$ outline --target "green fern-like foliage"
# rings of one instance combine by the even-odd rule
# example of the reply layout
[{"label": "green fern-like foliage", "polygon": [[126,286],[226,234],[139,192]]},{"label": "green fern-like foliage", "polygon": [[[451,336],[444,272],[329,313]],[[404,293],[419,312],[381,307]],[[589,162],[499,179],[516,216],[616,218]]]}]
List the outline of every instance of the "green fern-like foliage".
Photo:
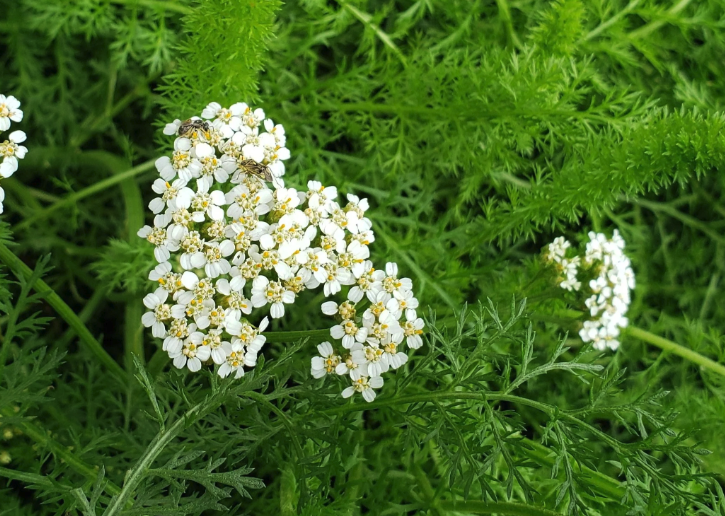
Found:
[{"label": "green fern-like foliage", "polygon": [[[255,2],[226,2],[215,0],[197,0],[190,5],[191,9],[184,18],[183,29],[188,35],[177,48],[181,58],[174,70],[165,76],[161,90],[164,94],[164,106],[174,116],[181,116],[192,111],[199,111],[211,99],[226,105],[245,99],[250,103],[257,100],[257,75],[263,67],[263,59],[268,43],[271,38],[275,15],[281,5],[280,1],[274,0]],[[212,26],[214,30],[198,30]]]},{"label": "green fern-like foliage", "polygon": [[[0,179],[4,193],[0,253],[9,265],[0,275],[0,463],[0,515],[272,514],[279,516],[516,514],[551,515],[725,515],[722,486],[725,475],[725,382],[716,370],[623,333],[618,352],[594,352],[577,337],[585,316],[582,298],[555,285],[539,251],[558,235],[583,244],[588,231],[621,232],[637,278],[628,322],[715,363],[725,364],[725,303],[720,302],[725,268],[723,142],[725,7],[716,0],[565,0],[528,2],[463,0],[0,0],[0,93],[21,99],[29,152],[13,177]],[[311,178],[369,199],[376,240],[371,250],[376,265],[395,260],[412,281],[427,323],[426,344],[385,385],[371,405],[341,400],[336,377],[314,380],[308,372],[316,344],[327,338],[330,322],[318,309],[324,297],[304,294],[285,319],[275,321],[257,367],[236,382],[178,372],[139,323],[153,257],[135,231],[153,219],[147,208],[164,124],[197,113],[210,101],[251,103],[286,128],[288,149],[286,185],[303,189]]]}]

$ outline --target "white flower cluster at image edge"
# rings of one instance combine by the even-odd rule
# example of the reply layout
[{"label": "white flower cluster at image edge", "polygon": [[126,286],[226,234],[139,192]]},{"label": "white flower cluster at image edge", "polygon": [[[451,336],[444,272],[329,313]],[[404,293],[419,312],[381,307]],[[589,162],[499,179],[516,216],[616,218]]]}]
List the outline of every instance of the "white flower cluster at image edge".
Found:
[{"label": "white flower cluster at image edge", "polygon": [[571,244],[562,237],[556,238],[553,243],[548,245],[544,254],[547,261],[554,264],[559,274],[557,280],[563,289],[578,291],[582,287],[577,278],[581,271],[595,277],[588,282],[588,290],[591,295],[584,301],[591,319],[584,322],[579,334],[584,342],[592,342],[595,348],[601,350],[608,348],[614,350],[618,349],[621,329],[628,325],[626,314],[631,301],[631,291],[636,284],[630,260],[624,253],[625,242],[616,229],[610,240],[602,233],[589,232],[584,257],[565,258],[565,253]]},{"label": "white flower cluster at image edge", "polygon": [[[21,144],[26,140],[26,135],[22,130],[17,130],[10,133],[7,139],[0,143],[0,157],[2,157],[2,163],[0,163],[0,180],[11,177],[18,170],[18,160],[24,158],[27,152],[27,148]],[[15,97],[11,96],[0,95],[0,132],[5,132],[10,128],[12,122],[20,122],[23,118],[23,112],[20,108],[20,103]],[[4,189],[0,186],[0,213],[3,213],[3,204],[5,197]]]},{"label": "white flower cluster at image edge", "polygon": [[[365,215],[368,201],[349,194],[345,206],[339,205],[337,189],[310,180],[307,192],[285,187],[282,179],[288,154],[284,128],[265,118],[264,112],[239,102],[228,109],[212,102],[193,123],[177,121],[166,126],[164,133],[176,136],[173,153],[155,162],[160,175],[152,187],[158,196],[148,206],[155,216],[153,226],[146,226],[137,233],[155,246],[154,255],[159,263],[148,275],[159,287],[144,298],[147,310],[141,321],[160,340],[176,367],[199,371],[203,363],[216,363],[219,376],[243,376],[245,367],[253,367],[266,340],[263,334],[269,323],[266,313],[272,318],[281,318],[303,290],[321,288],[326,296],[333,296],[349,285],[349,299],[374,298],[390,308],[362,321],[360,327],[372,333],[366,345],[379,347],[391,356],[406,336],[410,347],[420,346],[422,321],[415,316],[416,302],[409,279],[398,280],[396,264],[387,264],[388,272],[376,271],[369,260],[369,244],[374,241],[371,222]],[[370,373],[350,375],[352,386],[368,400],[372,396],[363,384],[372,388],[381,385],[380,373],[403,364],[407,357],[401,352],[397,360],[384,359],[380,368],[360,368]],[[260,177],[259,168],[271,174],[272,188]]]}]

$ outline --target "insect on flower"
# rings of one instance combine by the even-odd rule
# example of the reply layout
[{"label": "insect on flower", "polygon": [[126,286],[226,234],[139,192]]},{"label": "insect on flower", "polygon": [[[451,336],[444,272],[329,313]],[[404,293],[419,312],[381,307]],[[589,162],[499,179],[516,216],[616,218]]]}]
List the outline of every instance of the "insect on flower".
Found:
[{"label": "insect on flower", "polygon": [[199,119],[191,118],[193,119],[188,119],[181,124],[178,129],[178,135],[182,137],[189,137],[194,135],[194,133],[201,132],[207,137],[210,130],[209,123],[203,120]]},{"label": "insect on flower", "polygon": [[239,161],[239,167],[241,171],[259,178],[267,182],[272,182],[274,178],[273,177],[270,168],[266,165],[257,162],[252,159],[244,159]]}]

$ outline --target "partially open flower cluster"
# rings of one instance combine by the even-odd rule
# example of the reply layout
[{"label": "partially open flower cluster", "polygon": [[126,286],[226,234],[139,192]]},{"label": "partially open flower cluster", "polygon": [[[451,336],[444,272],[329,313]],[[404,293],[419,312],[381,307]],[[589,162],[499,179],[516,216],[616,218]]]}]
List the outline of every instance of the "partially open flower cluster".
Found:
[{"label": "partially open flower cluster", "polygon": [[[361,341],[392,351],[407,335],[410,347],[420,347],[422,321],[415,316],[416,303],[409,279],[397,280],[397,266],[389,264],[387,274],[373,269],[367,246],[375,240],[366,213],[368,201],[348,194],[346,206],[339,205],[337,189],[310,180],[307,192],[285,187],[281,178],[285,170],[282,161],[288,158],[283,127],[265,118],[264,112],[241,103],[226,109],[213,102],[202,113],[202,118],[166,125],[165,134],[177,134],[172,157],[162,157],[155,163],[161,176],[152,186],[158,195],[148,206],[155,215],[153,227],[145,226],[137,233],[154,245],[158,264],[148,277],[160,286],[143,300],[149,310],[141,320],[160,339],[176,367],[198,371],[204,362],[219,364],[218,375],[241,377],[244,366],[253,367],[264,342],[268,318],[252,312],[268,305],[271,318],[280,318],[303,290],[322,287],[326,297],[339,293],[344,285],[352,286],[348,296],[358,302],[364,297],[387,308],[367,317],[365,336]],[[407,359],[403,353],[394,364],[401,365]],[[404,314],[407,319],[403,326],[397,322]],[[393,363],[385,357],[385,371]],[[370,385],[380,374],[370,374]],[[254,314],[259,325],[250,322]]]},{"label": "partially open flower cluster", "polygon": [[[27,152],[27,148],[21,145],[26,140],[26,136],[23,131],[17,130],[10,133],[7,139],[0,144],[0,157],[2,157],[2,163],[0,163],[0,180],[6,178],[10,177],[18,170],[18,159],[23,159]],[[10,127],[12,122],[18,122],[22,121],[23,113],[20,109],[20,103],[15,97],[11,96],[0,95],[0,132],[6,132]],[[3,213],[3,204],[5,197],[5,193],[2,187],[0,187],[0,213]]]},{"label": "partially open flower cluster", "polygon": [[557,237],[552,243],[547,246],[544,255],[547,262],[553,264],[558,274],[557,282],[561,288],[571,291],[580,289],[582,283],[577,280],[578,269],[581,259],[578,255],[572,258],[566,258],[567,249],[572,245],[563,237]]},{"label": "partially open flower cluster", "polygon": [[579,334],[584,342],[592,342],[594,347],[601,350],[608,348],[614,350],[618,348],[620,331],[629,324],[626,315],[631,299],[630,293],[635,285],[634,275],[629,258],[624,253],[625,242],[616,229],[609,240],[604,234],[592,232],[588,234],[590,240],[586,245],[584,257],[565,258],[565,254],[570,245],[563,237],[556,238],[553,243],[548,245],[544,254],[545,260],[554,265],[559,274],[557,281],[563,289],[579,291],[582,283],[578,280],[579,275],[588,279],[586,283],[590,296],[584,301],[592,319],[584,322]]}]

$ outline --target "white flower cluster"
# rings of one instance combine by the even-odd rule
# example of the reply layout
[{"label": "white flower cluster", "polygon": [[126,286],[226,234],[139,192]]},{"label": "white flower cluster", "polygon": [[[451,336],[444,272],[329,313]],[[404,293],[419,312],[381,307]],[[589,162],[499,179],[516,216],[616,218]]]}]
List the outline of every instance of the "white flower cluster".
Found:
[{"label": "white flower cluster", "polygon": [[[412,291],[412,281],[408,278],[398,278],[398,266],[394,263],[387,263],[384,271],[374,269],[371,261],[366,261],[355,276],[354,286],[349,290],[346,301],[339,304],[331,300],[322,305],[322,313],[339,318],[339,323],[330,329],[331,337],[340,341],[341,347],[338,353],[328,341],[318,345],[319,356],[312,359],[311,370],[313,377],[320,378],[329,373],[349,377],[353,384],[342,391],[342,396],[348,398],[358,391],[368,403],[376,398],[375,390],[383,385],[382,373],[398,368],[407,362],[408,356],[398,348],[405,339],[408,348],[415,349],[422,347],[423,320],[417,316],[418,301]],[[370,304],[360,317],[357,306],[361,302]]]},{"label": "white flower cluster", "polygon": [[[10,133],[7,140],[0,143],[0,155],[2,158],[2,163],[0,163],[0,179],[10,177],[18,170],[18,159],[23,159],[27,152],[27,148],[21,145],[26,139],[26,135],[23,131],[17,130]],[[23,113],[20,109],[20,103],[15,97],[11,96],[0,95],[0,132],[7,131],[10,127],[12,122],[20,122],[23,118]],[[5,193],[2,187],[0,187],[0,213],[3,213],[3,204],[5,197]]]},{"label": "white flower cluster", "polygon": [[572,246],[564,237],[557,237],[552,243],[547,246],[545,253],[545,260],[555,266],[558,274],[557,282],[561,288],[571,291],[576,291],[580,289],[581,284],[577,279],[578,268],[581,260],[579,256],[571,258],[566,258],[566,250]]},{"label": "white flower cluster", "polygon": [[[625,242],[616,229],[610,240],[602,233],[589,232],[589,238],[583,258],[578,256],[572,259],[567,259],[563,256],[570,244],[561,236],[548,246],[545,254],[546,260],[557,265],[557,269],[566,271],[564,279],[559,275],[560,286],[569,290],[578,290],[581,286],[577,279],[578,267],[581,272],[589,277],[588,285],[591,295],[584,301],[592,319],[584,322],[579,334],[584,342],[592,342],[596,349],[603,350],[607,348],[616,350],[620,344],[618,339],[621,329],[627,326],[628,322],[626,315],[631,299],[630,293],[635,285],[634,273],[629,259],[624,253]],[[575,261],[572,271],[564,263],[571,264]]]},{"label": "white flower cluster", "polygon": [[624,253],[625,242],[616,229],[611,239],[607,239],[605,234],[590,232],[583,263],[598,275],[588,283],[593,294],[584,302],[594,320],[586,321],[580,332],[580,336],[584,342],[592,341],[595,348],[616,350],[619,345],[618,337],[621,329],[628,325],[626,314],[631,301],[630,292],[635,287],[635,279],[629,258]]},{"label": "white flower cluster", "polygon": [[[158,195],[148,206],[155,215],[153,227],[145,226],[137,233],[155,246],[154,254],[159,264],[149,273],[149,279],[158,283],[157,290],[143,298],[148,311],[141,320],[157,338],[164,339],[163,346],[176,367],[198,372],[204,362],[217,363],[219,376],[243,376],[244,366],[253,367],[266,339],[262,332],[268,327],[268,318],[257,315],[258,325],[252,324],[253,311],[269,305],[270,318],[280,318],[303,290],[322,287],[326,297],[339,293],[344,285],[350,285],[349,298],[358,302],[365,296],[389,308],[368,317],[359,338],[393,353],[406,334],[410,347],[420,347],[422,322],[415,315],[410,279],[397,280],[397,267],[389,263],[388,274],[372,269],[368,246],[375,239],[367,216],[368,201],[348,194],[346,206],[339,205],[337,189],[310,180],[307,192],[285,187],[281,178],[285,170],[282,161],[289,157],[283,127],[266,118],[262,109],[253,110],[241,102],[227,109],[213,102],[204,109],[201,117],[166,125],[164,133],[177,135],[172,156],[159,158],[156,163],[160,176],[151,186]],[[364,381],[377,386],[378,370],[373,368]],[[404,313],[409,320],[402,325],[397,322]],[[402,353],[394,368],[407,359]],[[384,362],[386,371],[392,363],[387,356]],[[353,383],[361,379],[361,375],[353,375]]]}]

